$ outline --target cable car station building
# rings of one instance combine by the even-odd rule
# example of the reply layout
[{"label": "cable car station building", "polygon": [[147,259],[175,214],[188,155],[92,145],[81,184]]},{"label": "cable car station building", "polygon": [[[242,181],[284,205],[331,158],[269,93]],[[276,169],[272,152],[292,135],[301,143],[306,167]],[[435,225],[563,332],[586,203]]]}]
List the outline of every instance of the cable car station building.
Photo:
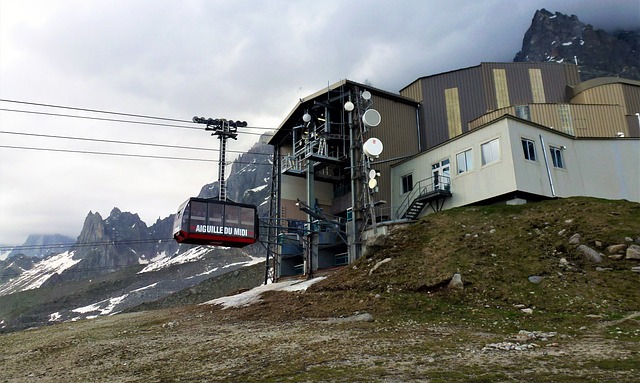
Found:
[{"label": "cable car station building", "polygon": [[270,215],[277,223],[270,228],[269,254],[273,263],[273,279],[301,274],[312,275],[317,271],[351,263],[359,258],[367,238],[384,233],[393,224],[409,222],[431,212],[469,204],[518,203],[558,197],[583,196],[640,201],[640,81],[604,77],[580,83],[577,65],[556,63],[483,63],[477,66],[420,78],[396,94],[345,79],[300,100],[281,124],[270,142],[274,149]]}]

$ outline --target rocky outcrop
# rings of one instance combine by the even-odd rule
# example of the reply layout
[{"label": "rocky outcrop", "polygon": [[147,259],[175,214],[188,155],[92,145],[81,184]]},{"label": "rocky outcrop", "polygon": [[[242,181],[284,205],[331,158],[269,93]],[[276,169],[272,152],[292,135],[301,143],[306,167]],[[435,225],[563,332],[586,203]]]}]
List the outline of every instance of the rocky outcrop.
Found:
[{"label": "rocky outcrop", "polygon": [[138,265],[155,257],[159,254],[173,254],[180,248],[171,238],[173,216],[158,220],[153,226],[149,227],[142,221],[138,215],[128,212],[122,212],[118,208],[114,208],[105,220],[99,213],[89,212],[76,243],[73,247],[74,259],[81,260],[77,264],[66,270],[62,274],[47,282],[48,284],[65,282],[71,280],[79,280],[93,276],[107,273],[131,266]]},{"label": "rocky outcrop", "polygon": [[615,31],[610,33],[581,22],[575,14],[570,16],[558,12],[554,14],[543,9],[536,11],[531,24],[524,37],[521,51],[516,54],[513,62],[558,62],[577,63],[579,67],[582,81],[598,77],[620,77],[629,79],[640,80],[640,31]]},{"label": "rocky outcrop", "polygon": [[[611,260],[640,260],[640,245],[635,244],[636,241],[640,242],[640,236],[637,241],[627,236],[624,241],[634,243],[629,245],[626,243],[616,243],[608,245],[604,249],[608,256],[607,258]],[[578,233],[576,233],[569,238],[568,243],[575,247],[576,252],[583,256],[587,260],[594,263],[601,263],[606,255],[598,251],[587,245],[582,243],[582,236]],[[560,266],[564,269],[569,271],[572,267],[565,258],[560,258]],[[593,243],[598,248],[603,248],[603,242],[600,240],[594,240]],[[601,271],[609,271],[613,270],[612,268],[602,267],[597,267],[596,270]],[[639,266],[632,266],[631,271],[636,272],[640,272]]]}]

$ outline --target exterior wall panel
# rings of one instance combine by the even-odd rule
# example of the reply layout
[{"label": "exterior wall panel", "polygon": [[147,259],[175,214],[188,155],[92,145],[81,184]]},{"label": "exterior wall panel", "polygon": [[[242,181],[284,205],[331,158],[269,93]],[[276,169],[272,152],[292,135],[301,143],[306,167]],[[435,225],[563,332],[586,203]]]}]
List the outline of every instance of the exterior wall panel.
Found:
[{"label": "exterior wall panel", "polygon": [[532,97],[533,103],[545,103],[546,99],[544,91],[544,83],[542,80],[542,74],[540,68],[529,68],[529,74],[532,92]]},{"label": "exterior wall panel", "polygon": [[[375,137],[381,140],[383,144],[383,150],[378,161],[381,161],[408,156],[419,152],[419,140],[420,140],[416,118],[416,110],[413,106],[401,103],[374,95],[373,100],[373,108],[377,110],[381,116],[381,123],[376,127],[370,128],[366,137]],[[385,162],[371,167],[380,173],[378,179],[378,191],[374,196],[376,200],[390,201],[391,192],[390,169],[392,162]]]},{"label": "exterior wall panel", "polygon": [[[616,137],[619,131],[626,136],[630,136],[630,131],[622,107],[615,105],[584,105],[562,104],[530,104],[529,109],[532,122],[578,137]],[[515,116],[515,107],[508,107],[488,113],[473,121],[469,125],[470,130],[476,129],[506,114]],[[570,120],[563,116],[570,115]]]},{"label": "exterior wall panel", "polygon": [[445,89],[458,88],[460,112],[463,134],[469,120],[486,112],[483,93],[478,91],[483,89],[482,80],[480,74],[480,67],[474,67],[463,70],[447,73],[422,79],[423,99],[423,106],[421,110],[421,116],[424,123],[423,128],[426,132],[426,149],[435,146],[449,139],[448,121]]},{"label": "exterior wall panel", "polygon": [[624,99],[624,106],[627,114],[630,115],[640,113],[640,86],[633,86],[625,84],[621,85]]},{"label": "exterior wall panel", "polygon": [[[510,105],[526,104],[535,102],[533,93],[530,69],[539,70],[541,84],[535,85],[544,89],[544,98],[547,103],[566,103],[568,99],[567,87],[579,83],[576,79],[578,75],[577,67],[572,65],[553,63],[483,63],[483,74],[488,84],[493,84],[493,69],[505,69],[509,94]],[[492,110],[500,108],[497,103],[491,103],[489,109]],[[494,94],[496,91],[494,87],[489,93]]]},{"label": "exterior wall panel", "polygon": [[[552,63],[482,63],[481,65],[419,79],[422,96],[417,98],[415,94],[419,87],[415,83],[402,90],[402,94],[418,100],[422,98],[421,119],[426,138],[426,150],[452,138],[449,129],[445,89],[458,88],[462,133],[467,132],[469,122],[501,106],[529,104],[543,99],[549,103],[566,103],[568,99],[568,89],[577,83],[578,74],[576,65]],[[535,70],[534,82],[529,70]]]},{"label": "exterior wall panel", "polygon": [[447,121],[449,137],[452,138],[461,134],[462,134],[462,126],[460,110],[460,104],[458,90],[457,88],[452,88],[448,89],[445,89],[445,96],[447,112]]},{"label": "exterior wall panel", "polygon": [[581,92],[572,99],[571,102],[577,104],[607,104],[624,105],[626,104],[622,84],[607,84],[609,85],[597,86]]},{"label": "exterior wall panel", "polygon": [[404,88],[400,91],[400,94],[405,97],[415,100],[417,102],[423,102],[422,83],[419,79],[408,86]]}]

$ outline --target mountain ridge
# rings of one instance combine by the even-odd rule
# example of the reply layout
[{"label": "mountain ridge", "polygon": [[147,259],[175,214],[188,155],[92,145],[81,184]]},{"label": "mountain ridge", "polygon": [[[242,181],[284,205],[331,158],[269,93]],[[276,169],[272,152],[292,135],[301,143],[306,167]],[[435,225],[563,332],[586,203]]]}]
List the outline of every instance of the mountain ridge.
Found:
[{"label": "mountain ridge", "polygon": [[618,30],[610,33],[580,21],[577,15],[568,15],[558,12],[552,13],[543,8],[535,12],[530,26],[524,36],[521,50],[515,55],[514,62],[563,62],[576,63],[579,67],[581,80],[585,81],[597,77],[621,77],[634,80],[640,80],[640,30]]}]

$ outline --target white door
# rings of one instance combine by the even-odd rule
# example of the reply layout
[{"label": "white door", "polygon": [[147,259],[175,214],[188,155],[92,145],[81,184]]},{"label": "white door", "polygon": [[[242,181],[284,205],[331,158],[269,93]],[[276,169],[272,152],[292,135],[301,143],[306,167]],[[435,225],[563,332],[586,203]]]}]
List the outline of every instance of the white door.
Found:
[{"label": "white door", "polygon": [[450,182],[450,159],[446,159],[432,165],[433,185],[435,190],[441,189],[442,190],[447,189]]}]

